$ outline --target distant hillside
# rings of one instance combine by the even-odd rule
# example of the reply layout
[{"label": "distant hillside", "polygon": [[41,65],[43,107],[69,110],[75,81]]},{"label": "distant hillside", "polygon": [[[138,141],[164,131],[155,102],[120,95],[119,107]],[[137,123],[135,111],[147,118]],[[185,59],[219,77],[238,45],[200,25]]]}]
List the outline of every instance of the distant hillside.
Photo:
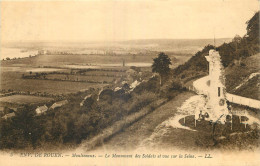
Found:
[{"label": "distant hillside", "polygon": [[[235,36],[231,42],[222,44],[218,48],[211,45],[204,47],[202,51],[197,52],[193,57],[184,64],[176,68],[173,72],[175,77],[179,78],[183,83],[187,83],[188,81],[196,79],[206,75],[208,75],[208,63],[205,58],[205,55],[207,55],[210,49],[216,49],[220,54],[225,71],[226,75],[226,82],[227,90],[236,94],[242,95],[248,97],[259,99],[259,85],[257,81],[258,76],[252,79],[250,79],[248,84],[246,83],[238,89],[234,90],[235,87],[243,83],[245,79],[250,77],[251,74],[259,72],[260,67],[259,66],[260,49],[259,44],[259,12],[257,12],[250,20],[246,22],[247,26],[247,33],[243,37]],[[251,85],[254,84],[254,86]]]},{"label": "distant hillside", "polygon": [[[148,39],[130,40],[121,42],[119,43],[126,44],[133,44],[144,45],[155,44],[159,46],[166,46],[170,47],[177,46],[182,46],[189,45],[198,46],[202,47],[208,44],[214,44],[214,39],[213,38],[211,39]],[[229,42],[233,39],[229,38],[216,38],[215,41],[216,46],[220,46],[221,45],[225,42]]]},{"label": "distant hillside", "polygon": [[[8,42],[2,43],[1,47],[10,48],[16,48],[28,50],[35,50],[46,49],[64,51],[73,51],[89,49],[102,50],[107,50],[114,51],[118,50],[123,51],[121,50],[134,51],[132,50],[139,51],[150,51],[167,52],[184,55],[189,54],[191,55],[202,49],[205,45],[210,44],[214,44],[214,39],[145,39],[143,40],[139,40],[119,41],[89,42],[83,42],[85,41],[77,42],[55,41],[36,41],[14,42]],[[229,42],[233,39],[227,38],[221,39],[215,39],[217,47],[225,42]]]},{"label": "distant hillside", "polygon": [[[204,46],[209,44],[214,45],[214,40],[213,38],[211,39],[152,39],[136,40],[132,40],[120,42],[121,44],[135,46],[148,48],[153,51],[173,52],[178,53],[190,53],[194,54],[198,51],[202,49]],[[233,39],[229,38],[218,38],[220,39],[215,39],[215,45],[218,46],[219,46],[226,42],[229,42]]]}]

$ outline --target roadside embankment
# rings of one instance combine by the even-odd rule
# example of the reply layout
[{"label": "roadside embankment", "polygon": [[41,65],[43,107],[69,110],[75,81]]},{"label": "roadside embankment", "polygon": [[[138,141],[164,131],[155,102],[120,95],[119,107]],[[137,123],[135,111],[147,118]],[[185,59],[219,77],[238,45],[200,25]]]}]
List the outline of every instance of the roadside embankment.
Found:
[{"label": "roadside embankment", "polygon": [[[86,150],[88,146],[92,146],[98,143],[103,144],[94,150],[99,150],[104,149],[109,150],[133,150],[139,148],[144,140],[145,139],[151,136],[157,126],[166,120],[170,117],[174,116],[177,110],[177,108],[181,106],[183,102],[195,94],[191,92],[182,92],[175,97],[171,100],[165,103],[162,101],[157,101],[159,105],[154,111],[146,109],[150,107],[145,107],[145,108],[138,112],[138,114],[127,116],[129,127],[124,127],[125,120],[123,120],[105,130],[102,135],[99,135],[92,139],[84,142],[82,144],[80,147],[81,150]],[[107,139],[104,138],[109,138],[106,142],[101,142]],[[139,120],[135,120],[138,118],[139,116]]]},{"label": "roadside embankment", "polygon": [[166,99],[160,99],[153,102],[139,111],[132,114],[116,122],[111,126],[104,129],[103,132],[92,138],[83,142],[80,147],[81,150],[82,148],[87,151],[92,149],[96,146],[101,144],[105,141],[110,138],[114,135],[119,132],[123,129],[127,127],[140,119],[162,105],[168,100]]}]

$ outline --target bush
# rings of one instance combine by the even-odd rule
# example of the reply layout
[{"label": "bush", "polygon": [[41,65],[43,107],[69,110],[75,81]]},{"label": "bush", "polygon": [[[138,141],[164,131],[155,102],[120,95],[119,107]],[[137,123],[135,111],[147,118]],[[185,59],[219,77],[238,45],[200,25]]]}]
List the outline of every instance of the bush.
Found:
[{"label": "bush", "polygon": [[146,106],[152,102],[157,99],[157,98],[156,94],[148,91],[144,91],[143,93],[139,95],[137,94],[133,95],[131,102],[125,104],[125,108],[127,108],[128,115],[129,114],[135,112],[136,112]]},{"label": "bush", "polygon": [[160,77],[156,76],[150,79],[146,82],[142,82],[139,86],[137,86],[134,90],[135,93],[140,94],[144,92],[145,91],[153,92],[154,93],[158,93],[160,91],[159,78]]}]

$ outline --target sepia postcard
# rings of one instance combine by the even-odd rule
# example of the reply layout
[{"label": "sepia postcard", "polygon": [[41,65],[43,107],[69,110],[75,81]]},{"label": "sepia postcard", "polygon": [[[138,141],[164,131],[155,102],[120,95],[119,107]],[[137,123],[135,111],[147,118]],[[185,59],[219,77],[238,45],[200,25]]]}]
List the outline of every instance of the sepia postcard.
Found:
[{"label": "sepia postcard", "polygon": [[0,166],[51,166],[62,165],[75,166],[116,165],[123,166],[146,165],[163,166],[167,165],[254,166],[260,165],[260,83],[259,0],[56,0],[13,1],[3,0],[0,4],[0,144]]}]

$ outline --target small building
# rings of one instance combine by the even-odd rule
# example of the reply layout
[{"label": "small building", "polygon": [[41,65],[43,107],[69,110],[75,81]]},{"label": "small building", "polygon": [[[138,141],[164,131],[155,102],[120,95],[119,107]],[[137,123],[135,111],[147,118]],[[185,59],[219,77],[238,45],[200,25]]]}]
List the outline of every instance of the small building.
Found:
[{"label": "small building", "polygon": [[133,82],[132,83],[130,86],[130,91],[132,91],[142,82],[140,82],[136,80]]},{"label": "small building", "polygon": [[116,87],[114,90],[115,92],[122,89],[122,87]]},{"label": "small building", "polygon": [[55,102],[50,108],[50,109],[54,109],[62,106],[68,103],[68,101],[66,100],[61,100],[63,101]]},{"label": "small building", "polygon": [[37,107],[35,111],[36,111],[36,114],[39,115],[47,111],[48,109],[49,108],[45,105],[43,106]]},{"label": "small building", "polygon": [[3,116],[2,118],[6,120],[10,118],[15,116],[15,113],[13,112],[11,113],[9,113]]}]

